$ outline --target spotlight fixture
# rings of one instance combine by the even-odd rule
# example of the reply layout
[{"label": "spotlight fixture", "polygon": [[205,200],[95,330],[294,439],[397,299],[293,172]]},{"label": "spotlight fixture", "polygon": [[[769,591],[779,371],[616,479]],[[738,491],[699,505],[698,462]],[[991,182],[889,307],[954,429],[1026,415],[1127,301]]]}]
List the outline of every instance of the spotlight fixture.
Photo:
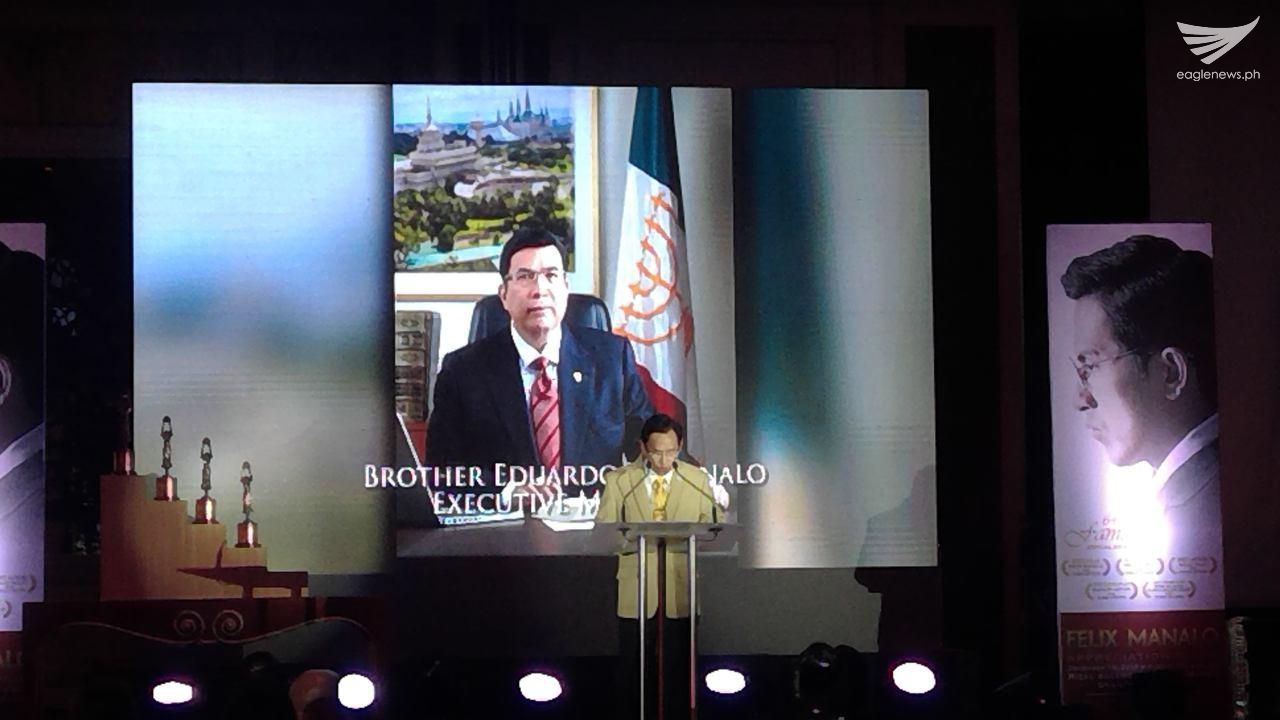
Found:
[{"label": "spotlight fixture", "polygon": [[362,710],[373,704],[376,698],[376,689],[372,680],[367,676],[357,673],[349,673],[338,679],[337,692],[339,703],[345,708],[353,710]]},{"label": "spotlight fixture", "polygon": [[792,676],[792,699],[795,707],[801,714],[816,718],[850,718],[862,712],[868,696],[868,677],[866,659],[853,648],[843,645],[834,648],[827,643],[812,643],[794,662]]},{"label": "spotlight fixture", "polygon": [[925,695],[936,689],[937,681],[934,670],[926,664],[916,661],[904,661],[893,666],[891,673],[894,686],[902,692],[913,695]]},{"label": "spotlight fixture", "polygon": [[539,672],[530,672],[521,677],[518,684],[521,694],[525,699],[535,702],[549,702],[558,698],[562,695],[563,689],[560,681],[554,676]]},{"label": "spotlight fixture", "polygon": [[728,668],[719,668],[708,673],[705,677],[705,683],[708,689],[715,693],[722,695],[732,695],[740,692],[746,687],[746,678],[744,674],[736,670]]},{"label": "spotlight fixture", "polygon": [[180,705],[191,702],[195,696],[195,687],[189,683],[177,680],[169,680],[156,684],[152,689],[152,698],[157,704],[169,706],[174,705]]},{"label": "spotlight fixture", "polygon": [[[330,717],[342,710],[337,700],[337,688],[339,677],[337,673],[326,668],[315,668],[302,671],[289,683],[288,696],[296,716]],[[310,712],[314,715],[304,715]]]}]

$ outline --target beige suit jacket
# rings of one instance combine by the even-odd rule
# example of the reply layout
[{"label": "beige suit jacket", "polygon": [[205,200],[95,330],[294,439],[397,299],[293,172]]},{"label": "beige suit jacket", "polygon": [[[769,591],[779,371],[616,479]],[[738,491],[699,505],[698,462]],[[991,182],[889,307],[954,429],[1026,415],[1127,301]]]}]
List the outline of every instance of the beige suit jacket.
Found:
[{"label": "beige suit jacket", "polygon": [[[647,473],[642,460],[609,472],[604,478],[606,485],[596,519],[597,523],[644,522],[652,520],[653,508],[649,493],[643,486]],[[713,522],[711,494],[706,474],[698,467],[684,462],[678,462],[669,485],[666,518],[669,522]],[[689,617],[687,551],[683,542],[666,548],[665,615],[668,619]],[[623,618],[637,618],[637,552],[633,549],[620,553],[617,574],[618,590],[617,615]],[[652,543],[646,551],[646,617],[651,618],[656,615],[658,594],[657,549]]]}]

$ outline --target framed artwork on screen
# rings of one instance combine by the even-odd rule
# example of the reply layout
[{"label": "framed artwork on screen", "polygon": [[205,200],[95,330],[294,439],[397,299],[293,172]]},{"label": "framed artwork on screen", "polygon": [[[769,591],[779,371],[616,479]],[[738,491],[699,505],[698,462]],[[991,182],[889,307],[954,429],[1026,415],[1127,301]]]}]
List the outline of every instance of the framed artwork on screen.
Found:
[{"label": "framed artwork on screen", "polygon": [[595,88],[558,86],[396,85],[392,86],[392,250],[395,273],[395,293],[397,300],[474,299],[496,293],[498,259],[503,244],[517,228],[531,224],[544,226],[566,241],[570,288],[575,292],[597,293],[598,225],[596,177],[596,93]]}]

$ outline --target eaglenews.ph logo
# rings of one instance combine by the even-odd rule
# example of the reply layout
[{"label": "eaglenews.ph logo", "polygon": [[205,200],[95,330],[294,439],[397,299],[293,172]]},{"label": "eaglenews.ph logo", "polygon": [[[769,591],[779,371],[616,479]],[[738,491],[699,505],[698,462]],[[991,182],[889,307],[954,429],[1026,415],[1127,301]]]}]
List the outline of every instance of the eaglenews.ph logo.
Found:
[{"label": "eaglenews.ph logo", "polygon": [[1178,22],[1177,25],[1190,49],[1206,65],[1211,64],[1232,49],[1254,29],[1260,20],[1260,16],[1252,22],[1238,27],[1224,28],[1205,27]]}]

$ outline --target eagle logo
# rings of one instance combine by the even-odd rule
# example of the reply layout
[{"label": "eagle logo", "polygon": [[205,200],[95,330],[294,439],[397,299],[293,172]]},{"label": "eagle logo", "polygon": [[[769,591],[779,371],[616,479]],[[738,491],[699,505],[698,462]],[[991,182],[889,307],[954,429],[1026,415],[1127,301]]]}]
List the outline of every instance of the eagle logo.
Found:
[{"label": "eagle logo", "polygon": [[1201,62],[1207,65],[1212,63],[1233,48],[1254,29],[1260,20],[1260,16],[1250,23],[1236,27],[1226,28],[1216,28],[1192,25],[1180,22],[1176,24],[1182,33],[1184,41],[1191,46],[1191,52],[1198,56],[1213,52],[1206,57],[1200,57]]}]

